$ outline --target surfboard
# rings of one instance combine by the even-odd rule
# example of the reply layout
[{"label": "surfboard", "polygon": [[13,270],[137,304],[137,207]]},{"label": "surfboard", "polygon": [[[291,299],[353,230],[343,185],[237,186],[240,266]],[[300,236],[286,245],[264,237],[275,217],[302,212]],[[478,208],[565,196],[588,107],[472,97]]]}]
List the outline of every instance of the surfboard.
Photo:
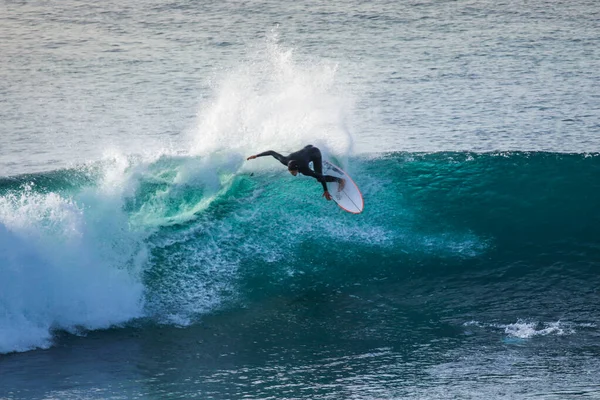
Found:
[{"label": "surfboard", "polygon": [[336,182],[327,182],[328,190],[331,195],[333,200],[337,203],[339,207],[348,212],[356,214],[361,213],[364,207],[364,199],[357,185],[347,173],[327,160],[323,160],[323,174],[338,177],[345,180],[344,190],[338,191],[339,184]]}]

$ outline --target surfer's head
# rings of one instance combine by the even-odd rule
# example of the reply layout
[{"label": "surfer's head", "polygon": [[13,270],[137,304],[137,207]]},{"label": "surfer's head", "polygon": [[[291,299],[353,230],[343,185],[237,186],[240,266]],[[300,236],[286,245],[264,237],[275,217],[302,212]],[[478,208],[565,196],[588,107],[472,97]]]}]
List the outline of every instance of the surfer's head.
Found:
[{"label": "surfer's head", "polygon": [[296,176],[298,173],[298,168],[299,170],[298,163],[296,160],[290,160],[288,163],[288,170],[292,175]]}]

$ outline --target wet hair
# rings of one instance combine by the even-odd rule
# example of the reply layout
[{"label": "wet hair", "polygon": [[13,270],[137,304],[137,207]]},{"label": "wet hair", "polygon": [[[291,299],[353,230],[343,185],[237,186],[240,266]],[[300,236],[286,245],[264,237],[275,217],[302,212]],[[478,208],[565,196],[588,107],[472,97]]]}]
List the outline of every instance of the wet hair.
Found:
[{"label": "wet hair", "polygon": [[295,160],[290,160],[287,165],[289,170],[297,170],[299,169],[298,162]]}]

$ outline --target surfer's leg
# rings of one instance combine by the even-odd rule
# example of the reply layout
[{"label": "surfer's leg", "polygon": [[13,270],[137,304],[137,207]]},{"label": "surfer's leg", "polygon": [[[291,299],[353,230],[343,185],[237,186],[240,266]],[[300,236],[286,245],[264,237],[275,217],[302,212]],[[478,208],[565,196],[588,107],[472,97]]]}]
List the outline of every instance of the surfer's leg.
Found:
[{"label": "surfer's leg", "polygon": [[[314,170],[317,174],[322,175],[322,158],[321,153],[319,149],[313,146],[312,150],[312,154],[311,161],[313,162],[313,166]],[[338,191],[342,191],[345,186],[345,181],[344,179],[328,175],[323,175],[326,182],[338,182]]]},{"label": "surfer's leg", "polygon": [[344,179],[328,175],[323,175],[324,180],[327,182],[337,182],[338,184],[338,191],[342,191],[344,189],[345,185],[345,181]]},{"label": "surfer's leg", "polygon": [[[311,156],[310,158],[313,163],[313,168],[316,173],[320,175],[322,175],[322,158],[321,153],[319,149],[311,146]],[[332,181],[327,181],[330,182]]]}]

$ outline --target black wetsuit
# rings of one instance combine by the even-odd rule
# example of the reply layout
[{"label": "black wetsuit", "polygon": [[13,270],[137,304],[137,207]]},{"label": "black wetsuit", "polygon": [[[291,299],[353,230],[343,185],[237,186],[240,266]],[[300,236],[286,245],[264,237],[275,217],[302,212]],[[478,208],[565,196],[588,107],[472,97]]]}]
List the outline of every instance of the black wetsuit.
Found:
[{"label": "black wetsuit", "polygon": [[[256,155],[256,157],[268,156],[272,156],[283,164],[287,166],[290,161],[294,160],[297,164],[299,172],[304,175],[313,177],[318,180],[322,184],[324,191],[327,191],[326,182],[338,182],[342,179],[331,176],[322,174],[322,158],[320,150],[312,145],[308,145],[301,150],[290,154],[286,157],[272,150],[266,151]],[[308,167],[310,162],[313,162],[314,171]]]}]

